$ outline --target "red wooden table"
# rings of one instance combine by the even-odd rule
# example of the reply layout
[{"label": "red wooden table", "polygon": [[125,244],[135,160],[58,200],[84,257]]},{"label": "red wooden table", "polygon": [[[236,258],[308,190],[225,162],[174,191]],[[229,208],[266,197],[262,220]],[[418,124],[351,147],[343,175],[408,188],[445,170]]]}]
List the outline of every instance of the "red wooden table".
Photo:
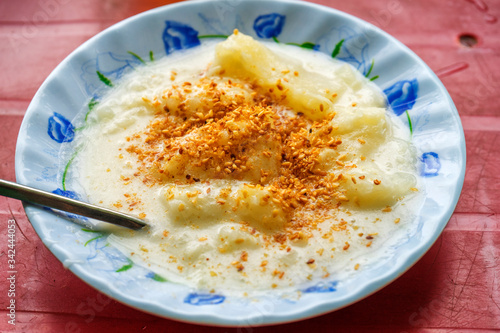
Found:
[{"label": "red wooden table", "polygon": [[[454,214],[444,232],[428,253],[409,271],[389,286],[364,300],[339,311],[301,322],[273,327],[216,328],[181,323],[146,314],[109,299],[74,276],[47,250],[33,230],[19,202],[0,197],[0,316],[0,331],[39,332],[112,332],[145,331],[192,332],[202,330],[212,332],[342,331],[429,332],[500,330],[500,129],[500,21],[500,0],[396,0],[370,1],[315,0],[315,2],[347,12],[376,25],[406,44],[436,72],[450,93],[460,113],[467,142],[467,170],[463,192]],[[0,178],[14,180],[14,155],[17,135],[25,110],[39,86],[57,64],[79,45],[100,31],[120,20],[143,11],[167,3],[159,0],[136,1],[132,0],[0,0]],[[16,263],[17,279],[15,284],[16,316],[15,326],[8,324],[9,289],[7,259],[7,223],[14,218],[17,223]]]}]

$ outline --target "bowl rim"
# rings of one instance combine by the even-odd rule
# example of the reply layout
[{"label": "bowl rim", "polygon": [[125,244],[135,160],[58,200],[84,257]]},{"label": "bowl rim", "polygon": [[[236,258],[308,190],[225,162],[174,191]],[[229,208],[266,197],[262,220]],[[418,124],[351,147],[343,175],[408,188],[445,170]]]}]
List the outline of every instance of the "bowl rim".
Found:
[{"label": "bowl rim", "polygon": [[[316,303],[291,314],[266,316],[263,323],[249,325],[253,327],[294,322],[318,316],[341,309],[370,296],[391,283],[412,267],[431,247],[442,233],[452,215],[458,201],[464,181],[466,162],[465,137],[458,112],[449,94],[440,80],[427,64],[405,45],[378,27],[352,15],[329,7],[311,3],[291,0],[256,0],[262,3],[279,3],[289,6],[311,10],[320,10],[331,16],[340,16],[374,31],[374,34],[381,36],[397,46],[403,52],[419,65],[424,67],[435,84],[439,87],[440,93],[446,97],[450,110],[456,118],[460,136],[460,146],[462,163],[457,182],[454,187],[453,197],[451,203],[443,213],[444,217],[433,235],[423,243],[419,243],[400,265],[403,269],[393,271],[376,281],[370,281],[342,302],[341,306],[332,306],[332,301]],[[36,106],[43,97],[43,91],[49,82],[59,75],[63,68],[78,54],[93,44],[102,37],[125,26],[145,19],[149,16],[161,11],[166,11],[179,7],[190,7],[194,9],[202,4],[213,3],[213,0],[196,0],[166,5],[149,10],[130,17],[112,25],[84,42],[68,55],[46,78],[32,99],[24,117],[19,132],[16,147],[15,169],[17,181],[23,184],[28,182],[23,173],[24,163],[20,158],[28,143],[25,136],[28,123],[27,119],[36,114]],[[83,269],[81,265],[69,264],[68,268],[83,281],[98,291],[122,303],[139,310],[162,317],[192,324],[232,327],[238,326],[237,322],[221,315],[208,314],[202,315],[198,313],[190,314],[168,308],[164,305],[140,307],[142,303],[134,299],[132,304],[130,298],[109,288],[109,283],[87,274]],[[32,215],[36,206],[23,203],[27,216],[38,235],[47,248],[66,266],[64,252],[52,243],[46,242],[39,224]],[[251,0],[238,0],[242,2],[251,2]]]}]

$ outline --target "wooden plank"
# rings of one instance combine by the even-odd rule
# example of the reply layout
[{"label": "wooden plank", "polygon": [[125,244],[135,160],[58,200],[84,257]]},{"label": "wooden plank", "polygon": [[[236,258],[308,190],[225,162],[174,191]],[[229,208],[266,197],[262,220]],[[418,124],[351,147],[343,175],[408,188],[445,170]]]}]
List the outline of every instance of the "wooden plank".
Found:
[{"label": "wooden plank", "polygon": [[17,0],[15,1],[4,1],[0,2],[0,24],[19,24],[34,27],[52,23],[81,22],[87,22],[110,21],[116,22],[150,9],[164,5],[176,2],[172,0],[119,1],[112,1],[90,0],[85,1],[65,0],[40,0],[36,1],[28,0]]},{"label": "wooden plank", "polygon": [[498,199],[500,196],[500,176],[498,171],[500,163],[500,132],[494,131],[465,131],[467,146],[467,155],[466,176],[461,196],[455,212],[469,212],[493,214],[498,214],[500,211],[500,202]]},{"label": "wooden plank", "polygon": [[31,100],[42,83],[57,65],[68,55],[81,44],[100,31],[104,27],[94,23],[79,23],[77,24],[50,26],[42,26],[32,35],[25,35],[19,32],[16,26],[10,26],[0,25],[0,54],[2,54],[2,62],[0,62],[0,70],[3,78],[0,82],[0,100]]},{"label": "wooden plank", "polygon": [[23,116],[22,114],[9,115],[5,113],[19,112],[16,110],[7,110],[0,108],[0,143],[2,143],[0,151],[0,178],[12,181],[15,181],[14,167],[15,161],[15,150],[17,137]]}]

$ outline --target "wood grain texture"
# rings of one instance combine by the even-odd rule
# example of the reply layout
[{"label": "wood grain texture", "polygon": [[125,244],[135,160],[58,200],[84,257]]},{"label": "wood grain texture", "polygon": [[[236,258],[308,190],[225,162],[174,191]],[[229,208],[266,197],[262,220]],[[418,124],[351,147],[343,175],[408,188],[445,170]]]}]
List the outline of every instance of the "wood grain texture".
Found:
[{"label": "wood grain texture", "polygon": [[[374,24],[404,43],[425,61],[439,76],[455,102],[464,126],[467,145],[467,170],[463,192],[454,214],[442,235],[426,255],[413,267],[392,284],[364,300],[339,311],[301,322],[273,327],[214,328],[181,323],[150,315],[113,301],[87,285],[63,267],[43,244],[29,223],[19,202],[0,197],[0,225],[4,236],[6,220],[15,218],[18,227],[16,253],[18,265],[16,332],[154,332],[158,331],[181,332],[317,332],[464,332],[500,329],[500,111],[498,105],[500,86],[500,22],[500,3],[496,0],[458,0],[454,1],[426,0],[341,1],[318,0],[314,2],[344,11]],[[0,143],[0,178],[14,180],[14,155],[17,136],[24,112],[36,91],[46,77],[69,53],[86,40],[119,20],[170,1],[94,0],[18,0],[0,2]],[[0,292],[0,332],[13,330],[6,320],[7,292],[3,283]],[[0,243],[0,281],[7,279],[6,256],[6,243],[3,239]],[[459,36],[466,33],[476,36],[479,43],[471,48],[459,44]]]}]

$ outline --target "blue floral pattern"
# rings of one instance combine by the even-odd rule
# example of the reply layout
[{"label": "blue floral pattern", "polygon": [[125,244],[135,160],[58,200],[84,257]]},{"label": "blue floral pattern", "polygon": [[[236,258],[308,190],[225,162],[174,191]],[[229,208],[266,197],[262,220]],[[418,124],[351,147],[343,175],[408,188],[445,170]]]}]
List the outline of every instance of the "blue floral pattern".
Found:
[{"label": "blue floral pattern", "polygon": [[59,172],[59,168],[57,164],[52,166],[47,166],[42,169],[40,177],[36,177],[36,181],[41,182],[57,183],[58,176]]},{"label": "blue floral pattern", "polygon": [[416,101],[418,94],[419,85],[417,79],[411,80],[405,80],[399,81],[390,87],[384,90],[385,95],[386,94],[389,104],[396,115],[399,116],[404,113],[408,110],[412,109]]},{"label": "blue floral pattern", "polygon": [[337,290],[336,288],[337,286],[337,281],[333,281],[331,282],[321,282],[316,285],[307,288],[303,290],[301,290],[305,293],[322,293],[333,292]]},{"label": "blue floral pattern", "polygon": [[57,190],[52,191],[52,193],[70,198],[75,200],[79,200],[80,198],[80,197],[76,192],[72,191],[63,190],[59,188],[55,189]]},{"label": "blue floral pattern", "polygon": [[[75,214],[57,210],[51,209],[53,208],[44,207],[45,210],[50,211],[58,215],[71,220],[80,222],[87,221],[89,219],[85,217],[80,215]],[[68,191],[58,188],[56,190],[52,191],[52,193],[63,196],[73,199],[78,200],[80,200],[80,197],[76,192],[72,191]]]},{"label": "blue floral pattern", "polygon": [[48,119],[48,135],[54,140],[59,143],[67,142],[71,142],[74,138],[74,127],[69,120],[60,114],[56,112]]},{"label": "blue floral pattern", "polygon": [[258,37],[263,38],[268,38],[277,37],[281,32],[285,22],[285,16],[275,13],[270,13],[272,14],[261,15],[256,18],[254,22],[253,28],[255,31]]},{"label": "blue floral pattern", "polygon": [[[115,263],[119,257],[115,255],[120,255],[117,251],[116,249],[112,249],[111,251],[107,250],[108,244],[106,237],[102,233],[91,234],[87,237],[89,237],[84,246],[88,246],[90,252],[87,257],[88,261],[96,260],[100,257],[103,256],[111,262]],[[106,264],[104,269],[111,272],[116,270]]]},{"label": "blue floral pattern", "polygon": [[208,305],[219,304],[225,301],[225,296],[221,295],[214,294],[208,293],[189,293],[184,300],[184,302],[188,304],[200,306],[201,305]]},{"label": "blue floral pattern", "polygon": [[[240,15],[227,15],[227,20],[221,21],[220,14],[215,16],[210,16],[206,13],[197,13],[204,27],[203,29],[206,34],[223,36],[221,35],[229,35],[235,29],[242,31],[245,29],[241,19]],[[228,26],[232,28],[228,30]],[[228,22],[231,21],[231,23]],[[198,37],[201,38],[201,36]]]},{"label": "blue floral pattern", "polygon": [[176,50],[186,49],[200,45],[200,41],[198,37],[198,32],[189,25],[174,21],[166,21],[166,26],[163,32],[163,36],[162,36],[166,53],[169,54]]},{"label": "blue floral pattern", "polygon": [[349,63],[364,75],[366,76],[370,70],[371,65],[369,55],[369,42],[366,36],[357,32],[350,27],[344,26],[339,28],[337,43],[339,41],[343,41],[336,57],[339,60]]},{"label": "blue floral pattern", "polygon": [[441,168],[441,163],[438,154],[434,152],[427,152],[422,154],[421,162],[422,161],[423,162],[423,166],[422,170],[421,175],[425,177],[434,177],[438,175],[439,171]]},{"label": "blue floral pattern", "polygon": [[125,55],[121,55],[111,52],[104,52],[98,54],[95,59],[87,61],[81,65],[81,74],[80,76],[85,83],[85,87],[88,94],[95,99],[99,99],[99,94],[97,93],[102,86],[102,82],[98,78],[97,71],[112,81],[119,79],[126,73],[134,69],[142,63],[137,58],[130,54]]}]

